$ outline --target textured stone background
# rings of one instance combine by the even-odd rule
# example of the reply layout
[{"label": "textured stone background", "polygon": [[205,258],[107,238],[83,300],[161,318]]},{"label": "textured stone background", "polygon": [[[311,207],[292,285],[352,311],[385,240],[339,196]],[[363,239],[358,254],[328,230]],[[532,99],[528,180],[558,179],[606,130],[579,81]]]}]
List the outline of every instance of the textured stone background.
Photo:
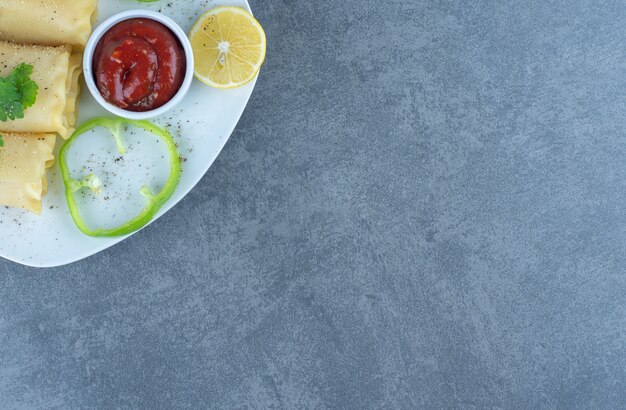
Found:
[{"label": "textured stone background", "polygon": [[121,245],[74,265],[54,270],[35,270],[0,261],[0,407],[67,408],[105,407],[150,408],[206,407],[277,408],[625,408],[626,392],[626,12],[622,1],[580,1],[256,0],[252,5],[268,34],[269,54],[256,91],[232,139],[200,185],[171,213]]}]

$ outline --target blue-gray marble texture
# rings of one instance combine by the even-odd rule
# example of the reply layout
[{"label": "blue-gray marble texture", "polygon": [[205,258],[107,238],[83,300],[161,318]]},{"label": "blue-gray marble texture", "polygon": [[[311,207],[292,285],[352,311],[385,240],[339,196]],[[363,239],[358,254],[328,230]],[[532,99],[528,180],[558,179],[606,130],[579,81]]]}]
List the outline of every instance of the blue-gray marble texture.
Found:
[{"label": "blue-gray marble texture", "polygon": [[622,1],[256,0],[251,5],[268,34],[268,57],[250,104],[225,149],[197,188],[167,215],[129,240],[91,258],[60,269],[36,270],[0,260],[0,408],[317,408],[350,409],[418,408],[577,409],[626,408],[626,9]]}]

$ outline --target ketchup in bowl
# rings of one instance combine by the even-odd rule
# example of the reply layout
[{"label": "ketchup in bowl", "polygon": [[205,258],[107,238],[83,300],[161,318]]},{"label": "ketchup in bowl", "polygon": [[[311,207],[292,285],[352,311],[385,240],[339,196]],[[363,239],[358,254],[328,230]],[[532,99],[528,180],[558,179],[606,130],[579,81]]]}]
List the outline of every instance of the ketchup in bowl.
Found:
[{"label": "ketchup in bowl", "polygon": [[174,97],[183,83],[186,69],[185,51],[179,41],[169,28],[159,22],[145,18],[135,18],[120,22],[108,30],[97,44],[93,57],[93,69],[97,87],[103,98],[108,102],[125,110],[137,112],[151,111],[164,105]]}]

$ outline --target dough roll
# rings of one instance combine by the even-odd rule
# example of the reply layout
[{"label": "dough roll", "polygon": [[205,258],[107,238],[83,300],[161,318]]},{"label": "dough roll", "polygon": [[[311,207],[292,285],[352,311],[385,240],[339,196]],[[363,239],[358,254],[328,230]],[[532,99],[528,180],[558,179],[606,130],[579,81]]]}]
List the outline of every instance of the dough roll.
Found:
[{"label": "dough roll", "polygon": [[93,24],[97,15],[97,0],[0,0],[0,40],[10,41],[19,43],[57,46],[62,45],[69,45],[76,49],[83,49],[91,33]]},{"label": "dough roll", "polygon": [[41,214],[42,198],[47,191],[46,170],[54,164],[54,157],[53,153],[55,144],[56,136],[52,134],[24,134],[2,133],[4,144],[0,149],[0,205],[23,208],[37,214]]},{"label": "dough roll", "polygon": [[22,45],[0,41],[0,77],[6,77],[21,63],[26,63],[33,66],[33,73],[31,77],[38,85],[38,94],[35,104],[25,110],[24,118],[0,123],[0,132],[58,133],[61,137],[67,139],[75,128],[77,117],[77,105],[79,89],[78,81],[81,74],[81,59],[80,54],[71,54],[70,46],[53,47],[30,45]]}]

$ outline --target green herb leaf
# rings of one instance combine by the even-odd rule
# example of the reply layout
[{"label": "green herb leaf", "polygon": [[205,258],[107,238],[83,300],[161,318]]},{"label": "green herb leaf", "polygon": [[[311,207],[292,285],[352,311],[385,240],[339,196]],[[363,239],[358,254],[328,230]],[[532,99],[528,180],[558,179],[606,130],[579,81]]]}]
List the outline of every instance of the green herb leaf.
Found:
[{"label": "green herb leaf", "polygon": [[21,96],[14,85],[10,82],[0,78],[0,121],[14,120],[17,118],[24,118],[24,113],[21,101]]},{"label": "green herb leaf", "polygon": [[33,71],[33,66],[23,63],[16,67],[7,79],[13,83],[18,91],[21,95],[21,102],[24,109],[31,107],[35,103],[38,91],[38,86],[35,81],[31,80],[30,77]]},{"label": "green herb leaf", "polygon": [[4,145],[4,143],[2,135],[0,135],[0,147],[3,147]]},{"label": "green herb leaf", "polygon": [[38,91],[38,87],[36,83],[30,79],[33,69],[32,65],[22,63],[15,68],[7,78],[0,78],[0,121],[4,122],[8,120],[12,120],[24,118],[24,110],[31,106],[35,103]]}]

